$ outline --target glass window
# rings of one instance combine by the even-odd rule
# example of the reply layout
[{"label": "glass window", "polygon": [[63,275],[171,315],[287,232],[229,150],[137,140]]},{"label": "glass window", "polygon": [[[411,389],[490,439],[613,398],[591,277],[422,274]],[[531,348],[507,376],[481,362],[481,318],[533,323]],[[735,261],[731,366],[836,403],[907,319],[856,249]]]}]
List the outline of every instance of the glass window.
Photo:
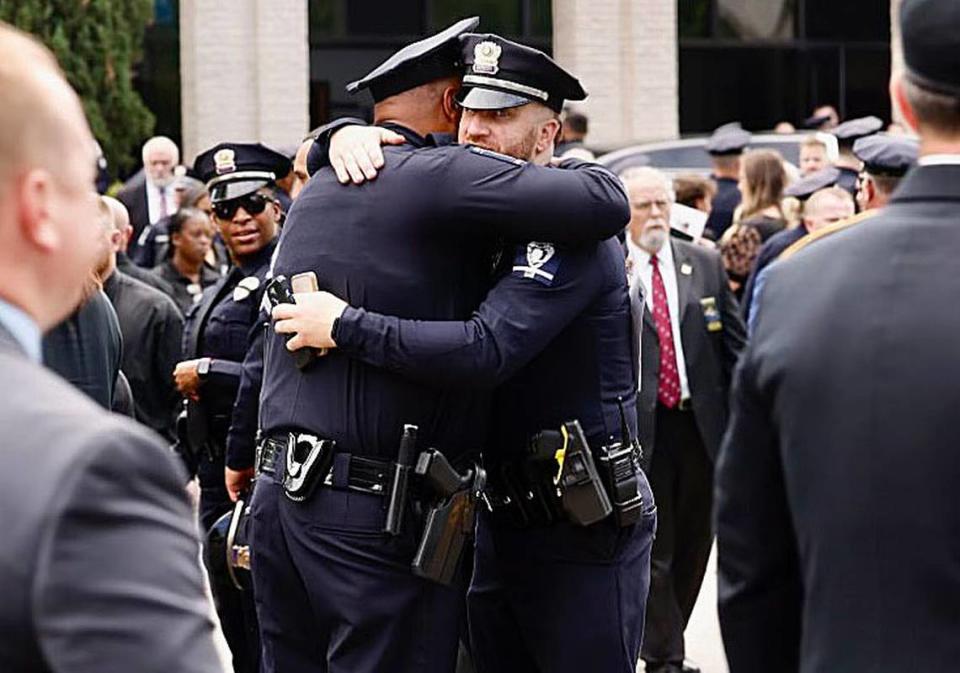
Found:
[{"label": "glass window", "polygon": [[793,39],[795,35],[796,0],[717,0],[717,37],[726,38],[737,38],[745,40],[778,40]]},{"label": "glass window", "polygon": [[678,30],[680,38],[708,38],[712,36],[712,14],[713,0],[678,0]]},{"label": "glass window", "polygon": [[430,31],[438,31],[460,19],[475,15],[481,17],[480,30],[508,36],[517,36],[522,34],[522,0],[433,0]]}]

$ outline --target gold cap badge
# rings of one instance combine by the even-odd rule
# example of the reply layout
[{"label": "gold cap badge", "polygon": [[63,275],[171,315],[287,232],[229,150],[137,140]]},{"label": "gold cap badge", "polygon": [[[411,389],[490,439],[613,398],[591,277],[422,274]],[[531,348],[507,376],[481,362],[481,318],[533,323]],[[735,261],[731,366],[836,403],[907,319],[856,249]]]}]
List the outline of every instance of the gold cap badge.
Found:
[{"label": "gold cap badge", "polygon": [[227,173],[236,171],[235,156],[235,151],[232,149],[226,148],[220,150],[214,154],[214,159],[216,174],[221,175]]}]

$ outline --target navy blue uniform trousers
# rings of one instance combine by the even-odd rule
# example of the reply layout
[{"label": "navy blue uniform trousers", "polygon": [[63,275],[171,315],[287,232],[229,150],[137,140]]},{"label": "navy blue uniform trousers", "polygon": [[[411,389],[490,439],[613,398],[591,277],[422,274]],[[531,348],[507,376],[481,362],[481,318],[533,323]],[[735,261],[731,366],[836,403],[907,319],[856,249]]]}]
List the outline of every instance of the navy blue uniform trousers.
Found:
[{"label": "navy blue uniform trousers", "polygon": [[635,673],[644,626],[644,609],[649,588],[650,557],[656,525],[656,509],[648,482],[643,478],[640,491],[645,503],[644,515],[635,526],[619,528],[611,518],[585,528],[564,522],[545,527],[519,529],[493,520],[485,511],[478,518],[475,568],[468,596],[468,617],[474,658],[479,673],[582,673],[589,670],[607,673]]},{"label": "navy blue uniform trousers", "polygon": [[257,480],[252,505],[252,567],[263,648],[262,673],[353,673],[454,672],[456,664],[459,629],[463,619],[465,582],[451,588],[416,577],[410,567],[419,540],[408,516],[403,535],[394,538],[383,533],[385,504],[382,496],[320,487],[303,503],[288,500],[278,483],[265,476]]}]

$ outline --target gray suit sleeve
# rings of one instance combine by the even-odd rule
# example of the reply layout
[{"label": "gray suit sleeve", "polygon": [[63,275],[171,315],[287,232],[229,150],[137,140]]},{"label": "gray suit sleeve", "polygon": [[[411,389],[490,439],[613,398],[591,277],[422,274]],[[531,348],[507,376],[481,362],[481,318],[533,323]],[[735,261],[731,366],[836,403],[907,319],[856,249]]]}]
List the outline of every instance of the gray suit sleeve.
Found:
[{"label": "gray suit sleeve", "polygon": [[190,509],[182,486],[184,479],[171,455],[150,435],[125,423],[111,422],[78,439],[84,446],[70,479],[64,483],[51,507],[40,545],[32,595],[35,627],[43,654],[52,670],[76,673],[124,673],[131,671],[166,673],[220,672],[224,671],[214,647],[212,622],[203,586],[196,539]]}]

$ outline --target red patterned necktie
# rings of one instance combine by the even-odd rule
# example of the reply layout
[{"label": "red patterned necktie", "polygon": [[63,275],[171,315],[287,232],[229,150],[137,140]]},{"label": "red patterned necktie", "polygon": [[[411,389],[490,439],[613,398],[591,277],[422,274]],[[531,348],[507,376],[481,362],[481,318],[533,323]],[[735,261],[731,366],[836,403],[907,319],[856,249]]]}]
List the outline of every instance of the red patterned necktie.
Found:
[{"label": "red patterned necktie", "polygon": [[664,283],[659,268],[659,261],[656,255],[651,255],[650,262],[652,269],[652,294],[653,312],[660,348],[660,357],[658,381],[658,401],[669,409],[677,406],[681,398],[681,389],[669,310]]}]

